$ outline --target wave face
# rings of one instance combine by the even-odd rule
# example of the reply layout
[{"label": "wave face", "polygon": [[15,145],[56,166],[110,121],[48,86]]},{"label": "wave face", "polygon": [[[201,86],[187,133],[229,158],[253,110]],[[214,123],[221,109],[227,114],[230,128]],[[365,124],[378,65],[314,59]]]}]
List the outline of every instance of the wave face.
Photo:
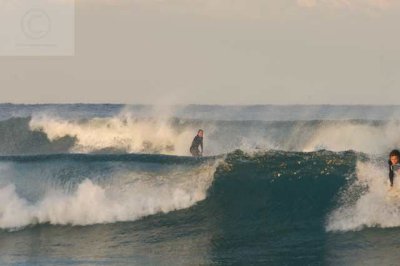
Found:
[{"label": "wave face", "polygon": [[336,201],[339,191],[356,180],[355,166],[356,162],[356,154],[352,152],[336,153],[324,151],[312,153],[292,153],[276,151],[250,155],[239,150],[228,155],[225,161],[226,165],[220,167],[217,171],[216,177],[208,199],[232,219],[231,224],[239,228],[250,220],[260,226],[265,226],[264,230],[272,232],[293,229],[320,230],[325,227],[326,215],[330,213],[336,205]]},{"label": "wave face", "polygon": [[[122,228],[129,226],[117,222],[134,222],[135,240],[124,240],[133,245],[152,245],[139,242],[151,230],[157,230],[152,237],[158,245],[171,245],[163,238],[176,239],[180,233],[191,243],[185,241],[174,244],[177,251],[173,254],[165,251],[166,261],[178,255],[183,246],[198,263],[226,263],[230,261],[281,264],[315,264],[325,260],[330,264],[355,264],[353,253],[339,257],[335,254],[343,248],[340,242],[348,243],[343,232],[350,233],[352,239],[351,250],[358,253],[360,243],[371,236],[363,229],[394,228],[395,235],[400,224],[400,199],[386,197],[388,187],[386,173],[383,169],[384,160],[353,152],[339,152],[321,151],[308,153],[276,151],[249,153],[238,150],[223,157],[194,158],[162,155],[106,154],[87,155],[81,154],[14,156],[0,156],[0,235],[9,234],[27,227],[34,232],[38,225],[61,225],[86,226],[98,224],[107,224]],[[198,245],[211,248],[198,254]],[[253,258],[243,257],[242,253],[257,255]],[[377,233],[370,241],[377,241],[381,236]],[[393,234],[386,234],[387,240],[393,239]],[[366,247],[361,250],[378,254]],[[366,261],[364,257],[359,257],[357,262]],[[137,263],[146,263],[138,257]]]}]

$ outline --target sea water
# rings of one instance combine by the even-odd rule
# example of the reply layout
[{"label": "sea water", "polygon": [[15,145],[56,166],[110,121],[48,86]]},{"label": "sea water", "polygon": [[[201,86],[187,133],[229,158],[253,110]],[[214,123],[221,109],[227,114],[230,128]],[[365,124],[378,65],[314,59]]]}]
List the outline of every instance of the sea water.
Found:
[{"label": "sea water", "polygon": [[[61,105],[20,105],[2,104],[0,110],[0,265],[176,265],[241,264],[286,265],[397,265],[400,258],[400,199],[388,196],[388,178],[387,153],[400,145],[400,123],[396,118],[400,108],[395,106],[183,106]],[[199,127],[205,130],[203,158],[190,158],[188,148]]]}]

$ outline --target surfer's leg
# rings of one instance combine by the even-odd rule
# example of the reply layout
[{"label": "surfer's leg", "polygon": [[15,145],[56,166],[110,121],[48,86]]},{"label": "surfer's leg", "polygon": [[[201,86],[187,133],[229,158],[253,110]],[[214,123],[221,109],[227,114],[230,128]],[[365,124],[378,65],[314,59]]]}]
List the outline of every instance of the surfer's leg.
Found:
[{"label": "surfer's leg", "polygon": [[192,155],[192,156],[197,157],[200,155],[200,151],[197,149],[191,149],[190,151]]}]

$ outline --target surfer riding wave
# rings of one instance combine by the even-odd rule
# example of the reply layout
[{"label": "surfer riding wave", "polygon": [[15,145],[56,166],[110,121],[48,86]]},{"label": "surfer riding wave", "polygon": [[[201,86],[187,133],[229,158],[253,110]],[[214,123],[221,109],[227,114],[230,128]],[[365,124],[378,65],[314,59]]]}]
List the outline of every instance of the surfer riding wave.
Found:
[{"label": "surfer riding wave", "polygon": [[[203,154],[203,139],[204,131],[201,129],[199,129],[197,134],[193,140],[190,149],[190,153],[195,157],[201,157]],[[201,151],[200,152],[199,147],[201,147]]]}]

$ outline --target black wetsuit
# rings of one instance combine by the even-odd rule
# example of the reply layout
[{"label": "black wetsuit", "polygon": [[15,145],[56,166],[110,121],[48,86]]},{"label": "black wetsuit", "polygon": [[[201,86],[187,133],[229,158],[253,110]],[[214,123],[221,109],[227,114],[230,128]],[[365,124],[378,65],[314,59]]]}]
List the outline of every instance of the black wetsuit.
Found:
[{"label": "black wetsuit", "polygon": [[[202,155],[203,149],[203,137],[196,135],[196,137],[194,139],[190,148],[190,152],[193,156],[198,157]],[[200,153],[199,146],[201,146],[201,151]]]},{"label": "black wetsuit", "polygon": [[390,185],[393,186],[394,177],[397,176],[398,171],[399,173],[400,168],[400,164],[398,164],[392,165],[390,161],[389,162],[389,175]]}]

